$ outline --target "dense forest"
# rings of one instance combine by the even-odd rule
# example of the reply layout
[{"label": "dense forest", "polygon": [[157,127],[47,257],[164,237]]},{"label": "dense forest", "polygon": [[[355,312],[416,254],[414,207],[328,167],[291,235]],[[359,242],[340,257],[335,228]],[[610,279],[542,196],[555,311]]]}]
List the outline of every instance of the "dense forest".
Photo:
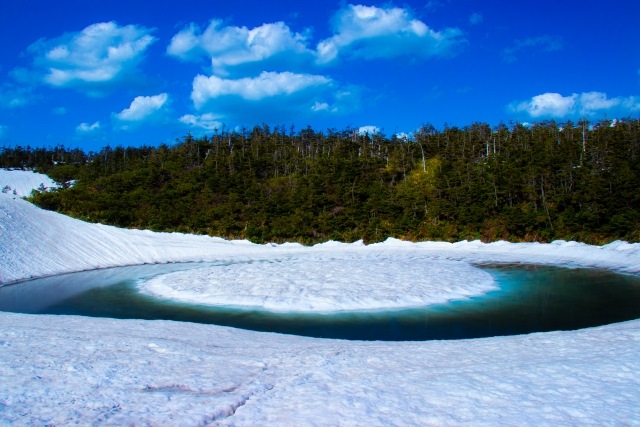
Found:
[{"label": "dense forest", "polygon": [[463,128],[446,126],[440,131],[430,125],[424,126],[409,139],[359,133],[355,130],[317,132],[310,128],[299,130],[261,126],[237,132],[221,132],[197,138],[188,134],[173,145],[105,148],[98,152],[52,148],[6,147],[0,150],[0,167],[31,168],[44,172],[62,185],[61,190],[36,193],[29,199],[39,206],[89,221],[126,227],[199,233],[262,242],[296,241],[307,244],[329,240],[375,242],[391,237],[413,240],[459,240],[468,239],[526,241],[574,240],[601,244],[617,239],[640,242],[640,119],[615,121],[519,124],[492,126],[478,122]]}]

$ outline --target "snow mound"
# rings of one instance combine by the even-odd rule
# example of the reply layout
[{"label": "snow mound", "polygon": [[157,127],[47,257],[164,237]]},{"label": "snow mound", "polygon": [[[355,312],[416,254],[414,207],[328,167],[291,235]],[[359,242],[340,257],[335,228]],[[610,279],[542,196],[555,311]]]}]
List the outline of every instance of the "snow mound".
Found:
[{"label": "snow mound", "polygon": [[291,312],[321,312],[390,309],[418,307],[481,295],[497,288],[493,278],[487,273],[465,262],[453,261],[440,261],[409,254],[384,255],[360,254],[356,252],[329,257],[313,254],[256,262],[213,266],[194,270],[175,272],[157,276],[138,285],[143,292],[159,297],[186,302],[217,306],[229,306]]}]

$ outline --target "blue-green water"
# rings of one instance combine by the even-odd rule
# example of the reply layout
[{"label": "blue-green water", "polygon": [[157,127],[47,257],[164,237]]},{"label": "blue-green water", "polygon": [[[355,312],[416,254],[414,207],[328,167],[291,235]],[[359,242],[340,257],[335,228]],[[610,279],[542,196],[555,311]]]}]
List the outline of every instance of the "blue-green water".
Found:
[{"label": "blue-green water", "polygon": [[557,330],[571,330],[640,318],[640,278],[597,269],[573,269],[547,266],[497,265],[479,266],[494,277],[500,289],[478,297],[420,308],[385,311],[347,312],[328,314],[273,313],[265,311],[231,308],[218,308],[159,299],[138,292],[136,285],[138,280],[173,271],[202,267],[203,264],[166,264],[119,268],[69,274],[34,280],[0,288],[0,311],[48,314],[68,314],[98,317],[172,320],[223,325],[255,330],[329,338],[400,341],[407,340],[457,339],[519,334]]}]

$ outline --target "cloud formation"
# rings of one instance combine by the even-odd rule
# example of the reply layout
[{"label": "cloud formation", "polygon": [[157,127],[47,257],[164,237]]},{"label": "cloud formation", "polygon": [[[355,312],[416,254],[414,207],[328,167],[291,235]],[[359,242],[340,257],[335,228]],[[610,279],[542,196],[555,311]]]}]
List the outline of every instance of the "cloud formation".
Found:
[{"label": "cloud formation", "polygon": [[331,79],[321,75],[301,74],[296,74],[289,72],[278,73],[274,72],[262,72],[257,78],[244,78],[235,80],[222,78],[215,76],[208,77],[201,75],[196,76],[193,82],[193,88],[191,97],[197,110],[213,99],[225,96],[234,96],[250,101],[256,101],[281,95],[291,95],[311,88],[326,87],[331,84]]},{"label": "cloud formation", "polygon": [[241,125],[252,125],[257,123],[278,124],[291,123],[293,118],[298,121],[338,114],[343,114],[357,109],[360,102],[361,90],[357,87],[339,85],[329,78],[322,75],[264,72],[257,76],[238,79],[226,79],[216,76],[197,76],[193,81],[192,99],[195,112],[186,114],[179,118],[181,122],[195,129],[220,128],[222,124],[229,128]]},{"label": "cloud formation", "polygon": [[640,111],[640,97],[622,97],[608,98],[606,93],[593,91],[579,94],[574,93],[568,96],[564,96],[558,93],[546,93],[534,96],[530,100],[512,103],[508,108],[511,112],[519,113],[523,112],[534,118],[545,117],[561,118],[571,116],[593,116],[599,113],[604,113],[611,112],[625,114]]},{"label": "cloud formation", "polygon": [[367,126],[363,126],[359,127],[358,132],[359,135],[374,135],[380,132],[382,130],[378,127],[373,125],[365,125]]},{"label": "cloud formation", "polygon": [[310,32],[295,32],[283,22],[266,23],[251,29],[244,26],[226,26],[219,20],[212,20],[205,29],[193,23],[174,35],[166,50],[168,55],[183,61],[200,61],[205,58],[211,61],[212,75],[199,74],[193,79],[191,97],[195,111],[180,117],[180,122],[194,129],[212,130],[224,123],[246,122],[248,116],[252,122],[290,121],[293,114],[298,118],[305,115],[317,117],[343,113],[356,110],[360,104],[362,88],[341,84],[317,71],[318,64],[329,63],[341,58],[359,58],[363,59],[392,58],[400,56],[426,57],[451,54],[458,45],[464,41],[461,30],[452,29],[436,32],[414,17],[408,9],[389,7],[378,8],[359,5],[348,5],[336,13],[333,19],[334,34],[318,44],[316,49],[310,48]]},{"label": "cloud formation", "polygon": [[518,55],[523,51],[531,50],[533,49],[545,52],[552,52],[561,50],[563,47],[563,42],[562,38],[554,36],[544,35],[544,36],[528,38],[523,40],[516,40],[513,46],[503,49],[503,57],[505,61],[510,63],[517,61]]},{"label": "cloud formation", "polygon": [[394,7],[379,8],[374,6],[349,5],[337,12],[333,19],[334,35],[320,42],[317,47],[318,63],[328,63],[340,57],[368,59],[385,58],[390,58],[402,56],[416,56],[420,57],[443,56],[451,54],[457,46],[464,42],[462,31],[456,28],[448,28],[440,32],[434,31],[423,22],[413,18],[412,14],[406,9]]},{"label": "cloud formation", "polygon": [[227,75],[227,68],[243,64],[261,61],[278,56],[286,56],[290,58],[297,55],[312,55],[306,46],[306,37],[299,33],[294,33],[284,22],[269,23],[250,29],[246,27],[228,26],[223,27],[221,21],[213,20],[205,30],[201,31],[200,27],[193,23],[178,33],[174,35],[167,49],[167,54],[186,61],[198,60],[203,56],[210,58],[214,74]]},{"label": "cloud formation", "polygon": [[203,131],[212,131],[221,130],[224,126],[223,122],[219,121],[217,116],[211,113],[207,113],[200,115],[186,114],[179,118],[180,122],[190,127],[191,128]]},{"label": "cloud formation", "polygon": [[124,109],[119,113],[115,115],[119,120],[133,122],[142,121],[161,109],[167,102],[169,98],[167,93],[163,93],[153,96],[138,96],[134,98],[129,107]]},{"label": "cloud formation", "polygon": [[114,22],[105,22],[91,25],[79,32],[66,34],[56,39],[40,39],[28,48],[28,52],[34,56],[34,71],[42,83],[55,87],[75,87],[85,89],[90,94],[95,95],[108,84],[124,79],[134,73],[146,50],[156,39],[150,34],[152,30],[134,25],[120,26]]},{"label": "cloud formation", "polygon": [[84,122],[80,124],[76,127],[76,132],[80,134],[88,134],[93,133],[99,130],[101,126],[99,121],[97,121],[92,124],[86,123]]}]

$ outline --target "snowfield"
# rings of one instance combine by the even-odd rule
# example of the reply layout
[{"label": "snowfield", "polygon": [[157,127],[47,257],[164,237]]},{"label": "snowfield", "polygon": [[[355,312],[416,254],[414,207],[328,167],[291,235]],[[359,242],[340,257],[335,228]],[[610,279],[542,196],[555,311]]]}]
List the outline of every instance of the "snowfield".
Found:
[{"label": "snowfield", "polygon": [[0,191],[5,194],[14,195],[20,197],[25,197],[30,195],[32,190],[44,187],[44,189],[51,189],[59,187],[52,179],[45,175],[29,171],[0,169]]},{"label": "snowfield", "polygon": [[[122,320],[65,316],[0,313],[0,425],[297,425],[357,425],[367,426],[418,425],[640,425],[640,320],[583,330],[470,340],[389,343],[328,340],[247,331],[225,327],[166,321]],[[405,242],[391,240],[375,245],[328,243],[308,248],[296,244],[264,245],[182,234],[127,230],[87,223],[42,210],[18,198],[48,178],[29,172],[0,170],[0,187],[8,185],[21,191],[0,193],[0,285],[59,273],[134,264],[196,261],[230,262],[230,266],[205,268],[166,274],[140,284],[147,292],[166,297],[220,304],[257,305],[277,310],[348,310],[423,304],[481,294],[495,287],[491,279],[470,264],[494,262],[534,263],[600,267],[640,275],[640,245],[618,242],[601,247],[561,241],[548,244]],[[396,286],[373,287],[371,283],[396,281]],[[417,276],[424,280],[414,286]]]}]

